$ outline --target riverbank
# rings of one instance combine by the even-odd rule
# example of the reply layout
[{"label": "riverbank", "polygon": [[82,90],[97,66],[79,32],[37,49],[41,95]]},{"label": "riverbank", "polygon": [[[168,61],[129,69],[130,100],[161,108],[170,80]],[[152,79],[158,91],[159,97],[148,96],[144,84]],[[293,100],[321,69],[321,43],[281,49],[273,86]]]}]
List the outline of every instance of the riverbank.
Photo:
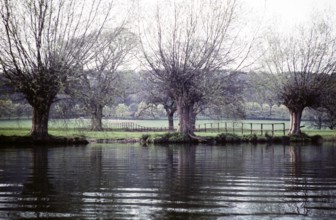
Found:
[{"label": "riverbank", "polygon": [[71,137],[53,136],[49,135],[49,136],[42,139],[36,138],[29,135],[23,136],[10,136],[0,135],[0,143],[2,144],[18,146],[28,146],[45,145],[49,145],[47,146],[54,145],[52,146],[59,145],[85,145],[89,143],[89,141],[84,137]]},{"label": "riverbank", "polygon": [[34,144],[47,144],[69,145],[93,143],[141,143],[145,144],[150,143],[185,143],[189,142],[198,143],[221,144],[232,143],[282,143],[287,144],[291,143],[328,142],[336,142],[336,131],[322,131],[312,130],[305,133],[307,135],[299,136],[294,136],[290,137],[277,134],[273,136],[268,135],[267,132],[264,136],[254,134],[250,135],[243,135],[227,133],[207,132],[196,132],[194,138],[189,139],[185,139],[176,133],[154,132],[133,132],[120,130],[114,131],[96,131],[72,129],[51,129],[50,132],[52,139],[46,140],[34,140],[28,135],[29,131],[28,129],[0,129],[0,143],[24,145],[23,144],[31,145]]},{"label": "riverbank", "polygon": [[164,133],[166,134],[157,135],[145,134],[140,138],[141,144],[167,144],[174,143],[178,144],[183,143],[202,143],[219,145],[228,144],[246,143],[259,144],[269,143],[270,144],[279,144],[302,143],[310,143],[319,144],[324,141],[323,137],[319,135],[309,136],[304,134],[297,136],[294,135],[290,136],[271,136],[267,135],[263,136],[251,135],[246,135],[240,136],[235,134],[225,133],[221,133],[215,136],[185,136],[181,134],[177,133]]},{"label": "riverbank", "polygon": [[0,142],[1,144],[17,146],[37,146],[46,145],[50,146],[69,145],[86,145],[90,143],[122,143],[126,144],[131,143],[139,143],[143,145],[154,144],[184,144],[191,143],[196,144],[200,143],[214,145],[237,144],[243,143],[260,144],[284,144],[288,145],[292,143],[307,143],[320,144],[324,142],[336,142],[336,139],[324,139],[320,136],[295,136],[269,137],[247,136],[240,137],[233,134],[220,134],[213,137],[195,136],[191,138],[189,137],[184,137],[176,133],[169,133],[161,135],[151,135],[145,134],[140,138],[109,138],[99,139],[80,137],[51,137],[47,139],[35,139],[29,136],[4,136],[0,135]]}]

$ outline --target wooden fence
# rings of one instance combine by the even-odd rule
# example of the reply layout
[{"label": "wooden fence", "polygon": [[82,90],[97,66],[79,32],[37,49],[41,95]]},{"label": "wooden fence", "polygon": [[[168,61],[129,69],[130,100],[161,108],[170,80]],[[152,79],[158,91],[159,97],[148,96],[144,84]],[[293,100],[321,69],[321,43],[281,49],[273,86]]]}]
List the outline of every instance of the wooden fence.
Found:
[{"label": "wooden fence", "polygon": [[[267,133],[268,134],[273,136],[277,133],[282,135],[286,135],[287,130],[284,123],[250,123],[231,121],[229,122],[208,123],[200,124],[196,125],[195,132],[207,132],[230,133],[238,133],[244,135],[255,134],[263,136]],[[148,127],[139,125],[132,122],[120,122],[116,123],[110,123],[108,127],[112,129],[131,131],[138,132],[151,132],[160,131],[165,132],[169,131],[167,127]]]},{"label": "wooden fence", "polygon": [[168,128],[166,127],[148,127],[136,124],[133,122],[118,122],[116,123],[112,123],[108,124],[108,128],[112,129],[121,130],[131,131],[135,132],[139,132],[162,131],[168,131]]},{"label": "wooden fence", "polygon": [[259,134],[262,136],[268,133],[268,134],[274,136],[276,132],[277,133],[281,133],[282,135],[286,135],[286,130],[285,123],[249,123],[239,122],[231,121],[233,122],[228,122],[208,123],[200,124],[196,126],[195,131],[204,132],[213,132],[234,133],[239,133],[243,135],[254,134]]}]

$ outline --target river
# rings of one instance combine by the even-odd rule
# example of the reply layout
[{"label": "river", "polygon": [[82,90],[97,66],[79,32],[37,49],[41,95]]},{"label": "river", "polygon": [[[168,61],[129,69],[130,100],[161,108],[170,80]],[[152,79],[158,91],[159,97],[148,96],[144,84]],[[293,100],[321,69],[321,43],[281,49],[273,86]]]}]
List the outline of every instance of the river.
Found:
[{"label": "river", "polygon": [[224,219],[336,219],[336,145],[326,144],[319,146],[306,145],[302,146],[298,145],[285,146],[279,145],[251,145],[247,144],[219,146],[198,145],[194,146],[183,146],[179,145],[142,147],[136,144],[92,144],[87,146],[79,147],[0,148],[0,219],[50,218],[71,219]]}]

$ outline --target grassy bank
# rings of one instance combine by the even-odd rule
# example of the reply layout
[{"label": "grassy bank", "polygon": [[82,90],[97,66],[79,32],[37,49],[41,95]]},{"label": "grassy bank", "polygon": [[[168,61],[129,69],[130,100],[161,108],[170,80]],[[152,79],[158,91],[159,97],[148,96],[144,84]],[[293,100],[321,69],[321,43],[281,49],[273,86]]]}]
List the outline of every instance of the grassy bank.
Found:
[{"label": "grassy bank", "polygon": [[[57,137],[65,137],[69,138],[84,137],[90,140],[134,140],[139,140],[146,135],[150,136],[154,139],[167,133],[164,132],[134,132],[118,130],[106,131],[94,131],[79,129],[54,129],[49,130],[50,135]],[[263,136],[255,134],[249,135],[233,134],[229,133],[228,139],[235,143],[238,139],[243,142],[252,142],[258,140],[257,142],[266,142],[271,140],[269,135],[263,135]],[[336,132],[328,130],[310,130],[304,132],[308,136],[321,136],[324,141],[336,141]],[[0,135],[7,136],[14,136],[25,137],[29,135],[30,130],[26,128],[8,129],[0,128]],[[196,132],[196,136],[206,139],[216,139],[219,135],[225,136],[225,134],[216,132]],[[283,135],[280,133],[276,133],[274,137],[275,137],[274,142],[282,142],[279,138],[283,139]]]},{"label": "grassy bank", "polygon": [[236,134],[226,133],[221,133],[214,136],[186,136],[182,134],[178,133],[167,133],[159,135],[145,134],[140,139],[142,144],[164,144],[177,143],[175,144],[184,143],[202,143],[219,145],[237,143],[245,143],[258,144],[262,143],[277,144],[305,143],[319,144],[323,142],[323,138],[319,135],[309,136],[305,134],[294,136],[296,135],[288,136],[268,136],[270,135],[262,136],[257,136],[256,134],[248,135],[242,135],[240,136]]},{"label": "grassy bank", "polygon": [[[144,134],[154,137],[165,134],[163,132],[138,132],[128,131],[124,129],[108,128],[108,130],[96,132],[97,131],[91,131],[87,129],[88,125],[87,121],[80,119],[76,119],[72,120],[52,120],[49,125],[49,134],[55,137],[68,137],[66,138],[84,137],[90,140],[140,140]],[[7,136],[12,136],[25,137],[29,135],[31,124],[30,120],[0,120],[0,135]],[[324,141],[336,141],[336,131],[332,130],[316,130],[304,128],[302,131],[309,136],[314,136],[318,135],[322,137]],[[262,135],[258,132],[250,134],[246,131],[243,135],[238,128],[233,135],[242,139],[246,139],[256,138],[259,140],[264,141],[270,134],[265,132]],[[143,121],[139,120],[134,122],[141,123],[149,127],[156,127],[161,126],[167,121],[161,120],[147,120]],[[206,132],[196,132],[196,136],[207,138],[213,138],[224,132],[222,131],[219,132],[215,131],[208,131]],[[283,132],[275,132],[274,137],[283,137]],[[227,132],[232,134],[232,131]]]},{"label": "grassy bank", "polygon": [[[135,132],[118,129],[113,130],[101,131],[91,131],[87,129],[72,129],[56,128],[52,128],[48,130],[51,135],[60,136],[84,136],[92,138],[105,138],[109,137],[112,138],[133,137],[133,138],[137,137],[141,137],[142,134],[147,133],[159,134],[164,132]],[[7,136],[16,135],[21,136],[28,135],[31,129],[27,127],[17,128],[0,128],[0,135],[9,135]],[[336,138],[336,130],[303,130],[304,133],[311,136],[314,135],[320,135],[324,137],[332,137]],[[196,132],[197,135],[202,136],[215,136],[222,132]],[[281,136],[284,134],[281,132],[276,132],[274,136]],[[240,136],[242,136],[240,132],[235,133]],[[227,133],[232,133],[231,131]],[[257,134],[259,136],[261,135]]]}]

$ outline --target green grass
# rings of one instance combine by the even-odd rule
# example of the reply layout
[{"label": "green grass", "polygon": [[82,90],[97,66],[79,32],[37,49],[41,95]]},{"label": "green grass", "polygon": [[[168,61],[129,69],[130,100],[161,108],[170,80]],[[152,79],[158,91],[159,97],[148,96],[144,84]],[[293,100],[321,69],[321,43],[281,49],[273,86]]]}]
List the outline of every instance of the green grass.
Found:
[{"label": "green grass", "polygon": [[[118,123],[128,122],[132,122],[138,125],[146,127],[154,127],[158,128],[163,127],[168,127],[168,121],[163,119],[155,120],[137,120],[107,119],[103,119],[103,126],[107,128],[112,128]],[[49,128],[85,128],[90,126],[90,119],[77,118],[79,119],[51,119],[49,122]],[[31,128],[31,119],[9,119],[11,120],[4,119],[0,119],[0,128]],[[211,124],[215,127],[220,123],[222,127],[224,122],[228,122],[228,126],[232,126],[231,125],[232,120],[201,120],[197,120],[196,127],[200,125],[203,129],[205,124],[208,129]],[[289,121],[279,121],[273,120],[275,121],[265,120],[239,120],[235,121],[238,128],[240,127],[242,122],[245,123],[285,123],[288,128]],[[178,124],[178,120],[174,120],[175,126]],[[254,127],[259,127],[258,125],[254,125]]]},{"label": "green grass", "polygon": [[[158,128],[163,127],[167,127],[168,125],[168,121],[166,120],[130,120],[108,119],[104,119],[103,122],[103,126],[106,128],[113,128],[118,124],[124,123],[127,122],[132,122],[138,125],[146,127],[154,127]],[[90,119],[82,119],[78,118],[80,119],[51,119],[49,122],[49,127],[50,129],[55,128],[65,128],[69,129],[74,128],[86,128],[90,126]],[[8,120],[0,119],[0,128],[30,128],[32,124],[30,119],[14,119]],[[176,126],[178,122],[175,119],[175,121]]]},{"label": "green grass", "polygon": [[[89,138],[96,139],[136,139],[141,137],[144,133],[149,133],[147,132],[138,132],[116,131],[95,131],[70,129],[66,130],[62,129],[49,129],[49,134],[55,136],[75,137],[82,136]],[[31,130],[27,128],[9,129],[0,128],[0,135],[11,136],[24,136],[29,135],[30,131]],[[162,134],[165,132],[151,132],[151,134]]]},{"label": "green grass", "polygon": [[[119,130],[112,128],[111,131],[107,131],[97,132],[88,130],[89,124],[89,119],[71,119],[69,120],[51,120],[49,124],[49,134],[56,136],[65,136],[67,137],[84,136],[88,138],[99,139],[131,139],[140,138],[143,134],[148,133],[152,134],[152,135],[165,133],[163,132],[130,132]],[[0,120],[0,135],[13,136],[13,135],[20,136],[29,135],[31,127],[31,120],[22,120]],[[167,120],[129,120],[131,121],[123,120],[105,120],[104,123],[108,125],[116,122],[133,122],[139,125],[147,127],[167,127]],[[301,130],[308,135],[320,135],[327,139],[336,139],[336,131],[327,129],[323,130],[313,130],[306,127]],[[215,136],[224,131],[223,130],[219,131],[203,132],[196,132],[196,135],[203,136]],[[209,124],[213,123],[213,126],[221,122],[217,121],[205,120],[200,120],[196,123],[203,125],[208,122],[207,127],[209,129]],[[279,121],[265,121],[247,120],[243,123],[279,123]],[[242,136],[241,129],[242,128],[237,125],[235,134]],[[283,131],[275,132],[275,136],[283,136]],[[249,135],[250,131],[244,131],[244,135]],[[261,132],[254,132],[257,136],[261,136]],[[244,125],[244,128],[248,128],[248,125]],[[227,132],[232,133],[230,129]],[[268,131],[269,136],[272,133]],[[263,136],[266,135],[264,131]],[[257,129],[258,125],[256,125]]]}]

